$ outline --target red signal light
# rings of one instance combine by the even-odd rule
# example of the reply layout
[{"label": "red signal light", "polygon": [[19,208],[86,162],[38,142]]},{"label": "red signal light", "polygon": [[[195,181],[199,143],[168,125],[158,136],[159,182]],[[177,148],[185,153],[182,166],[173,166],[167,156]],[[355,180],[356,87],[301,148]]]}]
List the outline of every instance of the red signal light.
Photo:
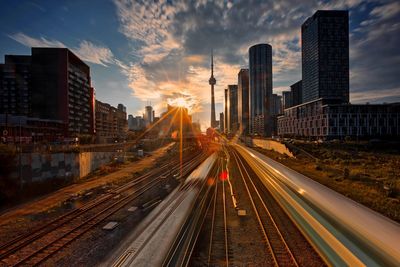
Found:
[{"label": "red signal light", "polygon": [[228,179],[228,172],[226,171],[222,171],[220,175],[220,180],[224,181]]}]

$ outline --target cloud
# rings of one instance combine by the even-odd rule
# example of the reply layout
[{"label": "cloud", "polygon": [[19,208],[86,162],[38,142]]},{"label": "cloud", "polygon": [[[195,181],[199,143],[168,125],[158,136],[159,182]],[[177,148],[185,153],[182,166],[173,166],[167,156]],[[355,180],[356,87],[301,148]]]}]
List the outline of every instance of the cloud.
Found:
[{"label": "cloud", "polygon": [[393,3],[388,3],[374,8],[370,13],[371,15],[376,17],[385,19],[389,19],[400,13],[400,3],[398,2],[391,2]]},{"label": "cloud", "polygon": [[392,14],[399,14],[399,4],[396,2],[388,2],[388,3],[377,5],[370,10],[366,18],[358,25],[357,30],[350,37],[350,50],[351,92],[350,96],[352,100],[359,101],[375,101],[380,98],[388,100],[392,97],[393,101],[399,100],[394,96],[399,95],[400,82],[398,68],[400,64],[400,55],[398,45],[400,42],[400,17]]},{"label": "cloud", "polygon": [[[115,58],[112,52],[109,48],[94,44],[88,41],[84,40],[77,47],[69,49],[82,59],[82,60],[96,64],[106,66],[110,64],[114,64],[120,67],[124,70],[127,70],[128,67],[120,61]],[[46,39],[45,37],[35,38],[29,36],[21,32],[13,34],[9,35],[9,37],[18,42],[26,46],[31,47],[53,47],[64,48],[68,46],[61,42],[56,40]]]},{"label": "cloud", "polygon": [[107,66],[107,64],[113,64],[115,63],[115,59],[113,54],[110,49],[106,47],[98,46],[88,41],[84,40],[79,45],[79,47],[71,49],[82,59],[89,62],[105,66]]},{"label": "cloud", "polygon": [[[376,96],[369,92],[378,91],[384,96],[389,96],[400,87],[397,68],[400,62],[398,49],[400,24],[398,15],[399,5],[396,1],[366,1],[356,0],[324,1],[314,0],[258,1],[254,0],[238,1],[173,1],[161,0],[156,2],[146,1],[114,0],[116,11],[120,24],[120,32],[125,35],[131,44],[137,60],[129,69],[130,75],[130,85],[134,96],[142,100],[163,101],[178,94],[192,94],[197,103],[193,109],[204,115],[209,108],[210,94],[208,79],[210,75],[209,64],[209,55],[212,48],[215,54],[216,100],[218,104],[223,103],[223,91],[228,84],[237,83],[237,72],[248,64],[248,47],[258,43],[270,43],[273,49],[273,83],[275,92],[280,92],[301,78],[301,24],[318,9],[349,9],[353,30],[350,35],[351,92],[355,94],[352,100],[372,98]],[[209,120],[208,114],[202,119]],[[366,92],[365,97],[361,97],[362,92]]]},{"label": "cloud", "polygon": [[373,103],[381,103],[386,101],[393,102],[399,102],[400,100],[400,88],[392,88],[390,89],[382,89],[378,91],[365,91],[353,92],[351,95],[351,101],[355,103],[364,103],[368,102]]},{"label": "cloud", "polygon": [[10,38],[26,46],[31,47],[66,47],[63,43],[55,40],[49,40],[43,37],[38,38],[34,38],[29,36],[22,33],[17,33],[9,35]]}]

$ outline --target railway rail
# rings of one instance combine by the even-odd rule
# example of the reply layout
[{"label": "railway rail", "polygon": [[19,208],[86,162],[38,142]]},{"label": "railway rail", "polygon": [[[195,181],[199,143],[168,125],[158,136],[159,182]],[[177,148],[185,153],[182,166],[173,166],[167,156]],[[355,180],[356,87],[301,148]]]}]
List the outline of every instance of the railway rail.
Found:
[{"label": "railway rail", "polygon": [[239,169],[240,174],[253,207],[254,213],[257,218],[262,234],[266,242],[267,250],[271,255],[275,266],[324,266],[326,264],[299,230],[269,192],[267,188],[260,182],[258,178],[244,160],[243,160],[238,152],[232,149],[231,153]]},{"label": "railway rail", "polygon": [[[162,265],[163,266],[190,266],[190,262],[192,254],[202,228],[205,222],[209,218],[208,214],[212,212],[213,216],[212,221],[214,222],[216,214],[216,204],[219,199],[217,194],[218,184],[218,177],[223,168],[223,162],[221,158],[218,158],[209,175],[211,177],[208,183],[204,182],[195,202],[197,207],[188,217],[186,221],[182,226],[178,235],[175,241],[171,247],[167,256]],[[226,237],[222,248],[218,248],[221,252],[217,257],[228,258],[228,240]],[[225,226],[222,234],[227,237],[226,216],[224,216],[225,220],[224,219]],[[211,257],[211,253],[215,253],[215,250],[211,250],[214,244],[211,241],[209,253],[210,252],[209,258]],[[210,233],[211,237],[216,233],[213,229]],[[211,184],[215,184],[215,186],[210,186]]]},{"label": "railway rail", "polygon": [[275,266],[299,266],[291,250],[284,239],[282,234],[266,204],[260,194],[248,172],[239,156],[238,156],[234,150],[232,154],[233,155],[237,165],[238,165],[241,177],[243,181],[247,192],[252,204],[253,209],[261,230],[262,234],[265,239],[268,250],[272,257]]},{"label": "railway rail", "polygon": [[[122,208],[141,195],[161,182],[162,180],[161,176],[168,172],[174,173],[178,171],[180,167],[175,161],[164,165],[157,169],[111,191],[79,208],[73,210],[43,225],[0,246],[0,261],[8,266],[31,265],[37,265],[50,257],[74,240],[85,233],[96,225]],[[200,163],[205,157],[202,153],[189,157],[187,162],[183,165],[183,170],[185,175]]]},{"label": "railway rail", "polygon": [[[232,146],[241,156],[249,168],[250,173],[256,177],[260,188],[269,191],[268,197],[280,205],[270,205],[271,209],[279,208],[285,211],[290,220],[283,220],[278,215],[275,220],[282,221],[278,225],[291,221],[285,228],[292,229],[291,225],[295,225],[297,230],[292,233],[288,231],[290,236],[294,235],[296,231],[300,231],[314,249],[327,264],[333,266],[399,266],[400,260],[400,249],[398,242],[400,235],[400,225],[393,221],[305,176],[275,161],[250,148],[246,148],[241,144],[233,144]],[[310,256],[306,252],[296,256],[302,266],[301,257]],[[296,243],[289,239],[289,246],[294,247]],[[308,260],[305,264],[310,265]]]},{"label": "railway rail", "polygon": [[119,251],[115,260],[111,265],[114,266],[185,266],[186,255],[190,254],[190,249],[186,249],[195,243],[195,235],[196,231],[193,227],[198,225],[198,222],[202,220],[201,216],[194,217],[190,216],[194,213],[200,215],[196,211],[209,207],[208,202],[202,197],[206,196],[211,187],[207,186],[207,179],[209,174],[215,167],[215,155],[211,155],[194,171],[189,175],[187,179],[164,200],[160,204],[149,216],[151,217],[151,222],[145,226],[138,236],[137,236]]},{"label": "railway rail", "polygon": [[[208,249],[207,266],[222,265],[229,266],[229,248],[228,235],[227,214],[225,186],[225,181],[216,180],[213,199],[213,205],[211,222],[210,237],[209,245]],[[221,172],[223,168],[221,165]]]}]

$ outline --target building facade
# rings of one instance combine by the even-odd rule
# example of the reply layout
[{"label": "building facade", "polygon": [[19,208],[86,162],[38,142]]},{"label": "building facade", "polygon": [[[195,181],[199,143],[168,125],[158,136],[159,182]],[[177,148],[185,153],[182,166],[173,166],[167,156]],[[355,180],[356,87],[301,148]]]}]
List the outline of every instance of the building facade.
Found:
[{"label": "building facade", "polygon": [[112,143],[116,141],[123,141],[126,137],[127,128],[126,109],[122,104],[118,104],[118,108],[116,108],[107,103],[96,100],[95,104],[96,130],[96,138],[97,143]]},{"label": "building facade", "polygon": [[272,97],[272,105],[271,110],[272,116],[276,116],[281,114],[283,113],[282,104],[282,96],[275,94],[273,94]]},{"label": "building facade", "polygon": [[257,134],[263,136],[271,136],[272,132],[272,119],[271,115],[272,95],[272,47],[268,44],[258,44],[249,48],[249,82],[250,86],[249,95],[250,134]]},{"label": "building facade", "polygon": [[228,132],[228,107],[229,109],[228,105],[229,101],[228,96],[228,89],[226,89],[228,88],[224,89],[224,133],[227,134]]},{"label": "building facade", "polygon": [[303,93],[302,80],[299,81],[295,83],[290,86],[291,90],[292,106],[294,106],[299,105],[303,103]]},{"label": "building facade", "polygon": [[31,113],[31,57],[27,56],[5,55],[5,63],[0,65],[0,114],[5,114],[21,116],[29,116]]},{"label": "building facade", "polygon": [[245,135],[249,133],[249,70],[247,69],[241,69],[238,74],[238,111],[239,131],[240,133]]},{"label": "building facade", "polygon": [[293,106],[292,101],[292,95],[291,91],[283,91],[282,94],[282,101],[283,109],[286,109]]},{"label": "building facade", "polygon": [[228,85],[228,133],[235,133],[239,130],[238,111],[238,86],[236,85]]},{"label": "building facade", "polygon": [[145,126],[148,127],[152,122],[153,124],[154,118],[154,112],[152,106],[146,106],[145,108],[145,112],[143,116],[144,122],[145,122]]},{"label": "building facade", "polygon": [[94,135],[94,90],[91,86],[90,68],[74,54],[66,48],[32,48],[32,115],[35,117],[58,120],[64,121],[67,125],[67,136],[77,136],[83,134],[90,135]]},{"label": "building facade", "polygon": [[284,110],[284,115],[278,117],[278,135],[284,137],[298,137],[316,139],[342,139],[347,136],[354,138],[374,138],[378,137],[387,138],[394,138],[400,135],[400,103],[386,104],[368,104],[364,105],[342,104],[331,103],[336,101],[323,99],[319,99]]},{"label": "building facade", "polygon": [[[5,128],[10,129],[15,126],[8,121],[8,115],[22,116],[23,120],[29,122],[25,124],[29,129],[28,125],[36,125],[34,129],[29,130],[33,136],[40,133],[37,125],[50,125],[51,131],[54,135],[46,140],[71,141],[81,135],[94,136],[94,90],[91,86],[90,68],[67,48],[31,48],[32,56],[9,55],[5,56],[5,63],[0,65],[0,114],[5,114]],[[32,122],[37,119],[37,123]]]},{"label": "building facade", "polygon": [[139,131],[144,129],[145,128],[145,124],[142,116],[138,116],[134,117],[134,116],[130,114],[128,117],[128,130],[133,131]]},{"label": "building facade", "polygon": [[320,98],[331,99],[335,99],[340,103],[349,103],[349,38],[348,11],[341,11],[319,10],[311,17],[304,22],[301,29],[302,39],[302,59],[303,103],[315,100]]},{"label": "building facade", "polygon": [[224,133],[225,131],[225,124],[224,119],[225,121],[224,114],[222,111],[219,115],[220,118],[219,123],[219,129],[221,133]]}]

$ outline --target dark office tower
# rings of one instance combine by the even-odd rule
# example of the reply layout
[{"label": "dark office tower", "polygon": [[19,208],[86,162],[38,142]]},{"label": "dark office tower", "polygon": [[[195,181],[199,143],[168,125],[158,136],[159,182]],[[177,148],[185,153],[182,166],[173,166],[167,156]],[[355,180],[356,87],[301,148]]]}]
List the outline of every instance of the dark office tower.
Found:
[{"label": "dark office tower", "polygon": [[221,134],[222,133],[225,131],[224,128],[224,114],[222,111],[220,114],[219,126]]},{"label": "dark office tower", "polygon": [[292,106],[296,106],[302,104],[303,102],[303,93],[302,80],[299,81],[295,83],[290,86],[291,90],[292,102]]},{"label": "dark office tower", "polygon": [[249,70],[247,69],[241,69],[238,74],[238,113],[239,127],[240,133],[244,134],[244,135],[248,134],[249,128]]},{"label": "dark office tower", "polygon": [[225,89],[224,92],[224,104],[225,102],[224,107],[224,133],[228,133],[228,107],[229,103],[228,94],[228,89]]},{"label": "dark office tower", "polygon": [[272,97],[272,106],[271,111],[272,109],[272,115],[275,116],[281,114],[282,114],[282,96],[276,95],[278,94],[273,94]]},{"label": "dark office tower", "polygon": [[337,100],[340,103],[349,103],[349,38],[348,11],[323,11],[319,10],[311,17],[306,20],[302,26],[302,69],[303,91],[303,103],[311,101],[320,98]]},{"label": "dark office tower", "polygon": [[32,112],[34,117],[57,120],[63,121],[67,126],[66,132],[68,136],[72,136],[82,134],[88,134],[92,135],[94,132],[94,91],[91,86],[90,69],[87,65],[74,54],[66,48],[32,48]]},{"label": "dark office tower", "polygon": [[0,64],[0,114],[17,115],[29,116],[31,111],[31,100],[30,102],[31,94],[30,86],[31,80],[31,57],[29,56],[5,55],[5,64]]},{"label": "dark office tower", "polygon": [[284,91],[282,92],[283,102],[283,109],[286,109],[292,107],[292,92],[290,91]]},{"label": "dark office tower", "polygon": [[272,96],[272,47],[268,44],[258,44],[249,48],[249,81],[250,85],[249,96],[250,124],[250,132],[253,134],[258,134],[264,136],[271,136],[272,132],[271,106]]},{"label": "dark office tower", "polygon": [[239,128],[238,121],[238,86],[236,85],[228,85],[228,133],[236,133]]}]

